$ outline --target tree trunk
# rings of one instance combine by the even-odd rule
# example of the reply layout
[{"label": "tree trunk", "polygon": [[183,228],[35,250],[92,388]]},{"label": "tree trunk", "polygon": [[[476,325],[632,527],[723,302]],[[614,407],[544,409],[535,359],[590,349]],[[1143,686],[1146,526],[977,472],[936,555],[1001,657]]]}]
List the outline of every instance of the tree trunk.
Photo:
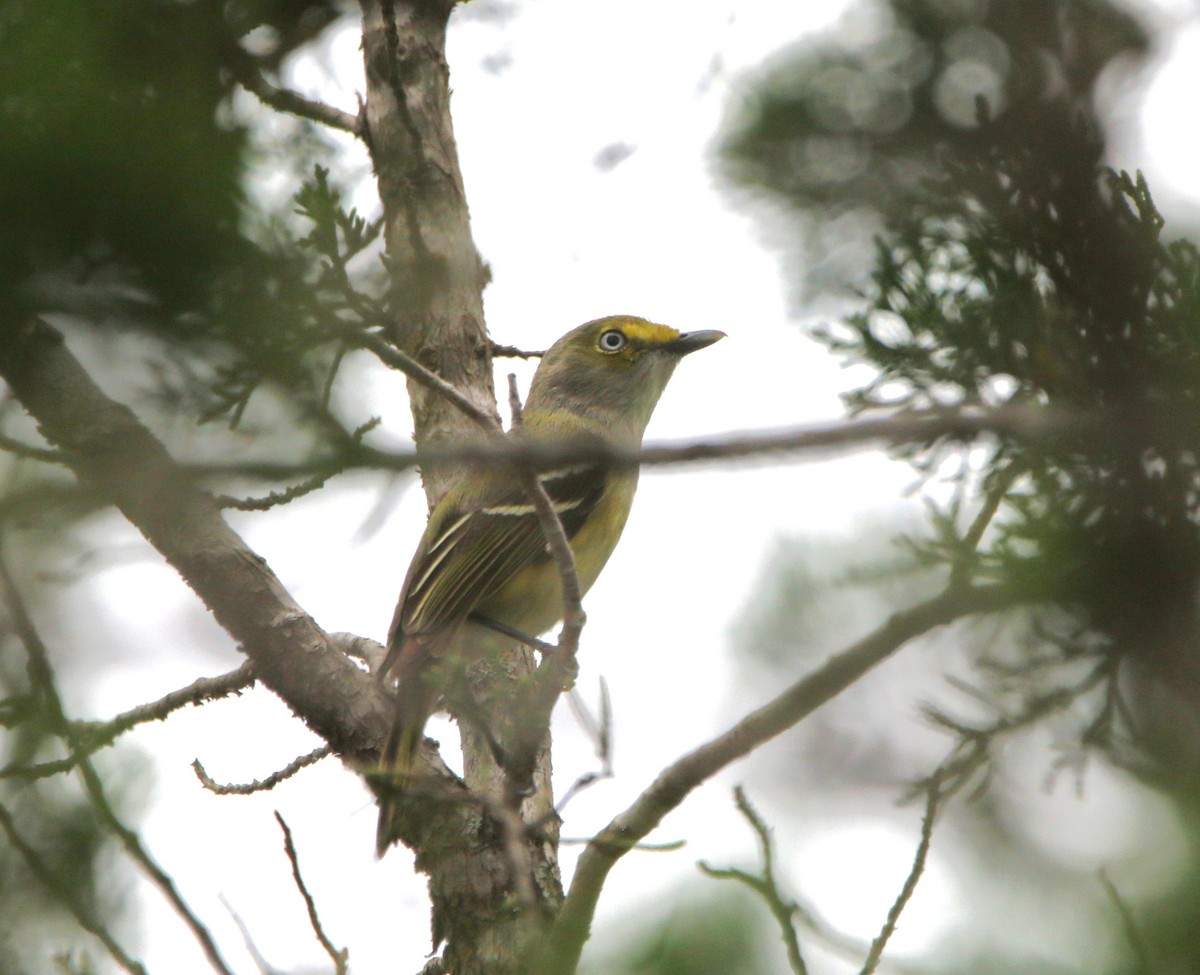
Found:
[{"label": "tree trunk", "polygon": [[[397,344],[488,411],[496,413],[490,347],[483,319],[482,292],[487,276],[471,236],[466,198],[453,133],[445,39],[452,3],[411,0],[362,0],[364,57],[366,69],[366,134],[382,198],[395,319],[391,337]],[[399,838],[417,853],[417,868],[429,874],[435,944],[445,941],[442,970],[460,975],[519,973],[521,961],[563,900],[557,861],[558,821],[553,809],[548,745],[542,749],[534,779],[535,792],[520,807],[522,821],[534,829],[504,830],[505,781],[493,758],[487,736],[460,724],[467,795],[453,813],[428,802],[400,813]],[[478,435],[470,422],[449,402],[410,381],[416,443],[424,446]],[[481,701],[533,672],[532,653],[516,648],[471,677]],[[421,470],[430,506],[444,494],[458,472],[446,465]],[[515,874],[526,871],[536,902],[521,905]]]}]

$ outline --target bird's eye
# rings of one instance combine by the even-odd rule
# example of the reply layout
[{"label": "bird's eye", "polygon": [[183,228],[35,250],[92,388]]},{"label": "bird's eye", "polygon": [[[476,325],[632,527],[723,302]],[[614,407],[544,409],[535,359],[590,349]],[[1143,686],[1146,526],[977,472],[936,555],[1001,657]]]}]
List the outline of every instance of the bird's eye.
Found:
[{"label": "bird's eye", "polygon": [[628,340],[624,333],[618,330],[610,330],[605,332],[599,337],[598,346],[602,351],[611,353],[621,351],[627,344]]}]

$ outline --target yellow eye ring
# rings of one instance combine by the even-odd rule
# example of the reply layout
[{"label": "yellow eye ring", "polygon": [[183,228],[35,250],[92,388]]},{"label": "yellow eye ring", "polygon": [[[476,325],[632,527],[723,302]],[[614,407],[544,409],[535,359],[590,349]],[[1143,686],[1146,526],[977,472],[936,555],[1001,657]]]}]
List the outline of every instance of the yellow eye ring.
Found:
[{"label": "yellow eye ring", "polygon": [[624,333],[616,329],[611,329],[602,333],[598,339],[597,346],[602,352],[609,353],[614,353],[619,352],[625,348],[628,343],[628,338]]}]

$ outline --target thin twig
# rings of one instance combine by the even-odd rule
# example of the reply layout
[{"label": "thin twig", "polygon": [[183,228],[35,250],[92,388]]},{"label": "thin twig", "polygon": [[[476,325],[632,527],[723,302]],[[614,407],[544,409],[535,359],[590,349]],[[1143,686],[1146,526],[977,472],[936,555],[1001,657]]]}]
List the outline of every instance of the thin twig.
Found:
[{"label": "thin twig", "polygon": [[287,975],[285,973],[271,964],[262,953],[255,942],[247,924],[225,896],[224,894],[218,894],[218,898],[229,914],[238,929],[248,953],[254,961],[261,975]]},{"label": "thin twig", "polygon": [[196,705],[238,694],[252,686],[256,679],[253,661],[248,660],[234,670],[218,676],[199,678],[186,687],[170,692],[156,701],[135,707],[98,726],[76,724],[87,736],[114,737],[140,724],[164,719],[172,713],[190,705]]},{"label": "thin twig", "polygon": [[755,832],[759,843],[762,865],[762,876],[756,877],[738,869],[717,869],[701,861],[698,866],[707,875],[716,879],[731,879],[746,885],[764,899],[779,927],[785,946],[790,967],[795,975],[807,975],[808,969],[801,953],[793,920],[799,909],[795,902],[784,898],[775,877],[772,832],[747,799],[743,788],[739,785],[734,790],[735,802],[739,811]]},{"label": "thin twig", "polygon": [[964,583],[968,580],[972,565],[977,561],[977,550],[987,529],[996,516],[1013,483],[1022,470],[1022,465],[1014,461],[1008,468],[1003,471],[997,482],[985,496],[980,509],[964,533],[961,540],[961,553],[951,567],[952,578],[956,581]]},{"label": "thin twig", "polygon": [[122,734],[140,724],[166,719],[171,713],[189,705],[197,705],[243,691],[255,682],[253,661],[247,661],[238,668],[221,676],[198,679],[188,686],[171,692],[156,701],[137,706],[105,722],[70,722],[74,750],[68,757],[31,765],[12,764],[0,770],[0,779],[9,778],[32,780],[66,772],[76,767],[80,759],[110,745]]},{"label": "thin twig", "polygon": [[349,347],[344,341],[339,343],[336,350],[324,383],[320,400],[322,410],[328,411],[332,397],[333,389],[336,378]]},{"label": "thin twig", "polygon": [[322,947],[334,963],[336,975],[344,975],[348,970],[348,948],[336,949],[326,934],[320,921],[315,902],[303,880],[291,831],[288,825],[277,810],[274,815],[283,833],[285,852],[291,865],[295,883],[304,900],[312,929]]},{"label": "thin twig", "polygon": [[279,87],[268,81],[255,63],[253,57],[239,47],[231,59],[231,68],[238,82],[248,91],[255,95],[265,104],[272,108],[362,137],[362,121],[361,117],[317,100],[309,98],[289,89]]},{"label": "thin twig", "polygon": [[[283,505],[321,489],[334,476],[345,472],[347,466],[338,464],[325,466],[297,484],[279,491],[271,492],[264,497],[242,499],[223,494],[214,495],[213,499],[218,507],[243,511],[264,511]],[[362,445],[362,438],[381,423],[381,417],[374,417],[362,424],[347,436],[343,428],[332,419],[326,410],[313,411],[314,417],[319,420],[337,436],[346,440],[344,449],[359,449]]]},{"label": "thin twig", "polygon": [[117,964],[131,975],[148,975],[144,966],[125,951],[103,924],[75,894],[75,885],[56,876],[34,848],[27,843],[17,830],[11,814],[4,805],[0,803],[0,827],[6,835],[9,843],[20,855],[34,875],[59,902],[63,904],[83,929],[97,938]]},{"label": "thin twig", "polygon": [[888,942],[893,935],[902,912],[908,904],[925,869],[937,813],[942,796],[939,780],[936,775],[928,785],[919,843],[908,875],[888,914],[879,934],[872,943],[870,951],[859,975],[873,975],[877,967]]},{"label": "thin twig", "polygon": [[[633,841],[622,843],[618,841],[605,841],[612,843],[614,847],[618,847],[625,851],[652,852],[674,852],[687,847],[687,840],[680,839],[671,841],[657,842]],[[559,845],[589,845],[597,841],[596,835],[589,837],[562,837],[559,841]]]},{"label": "thin twig", "polygon": [[53,449],[34,446],[0,433],[0,451],[5,452],[24,459],[30,459],[48,463],[64,465],[69,463],[65,455],[61,452]]},{"label": "thin twig", "polygon": [[1111,675],[1109,660],[1103,660],[1072,685],[1055,687],[1027,699],[1021,709],[1014,713],[1002,712],[998,718],[983,726],[972,726],[932,707],[923,708],[923,713],[932,722],[956,734],[958,739],[933,776],[910,795],[915,795],[928,788],[930,782],[936,780],[942,796],[946,796],[964,789],[980,768],[986,766],[995,738],[1027,727],[1046,716],[1067,707]]},{"label": "thin twig", "polygon": [[199,759],[194,759],[192,765],[194,771],[204,788],[218,795],[248,795],[272,789],[281,782],[293,776],[303,769],[314,764],[332,753],[332,746],[326,744],[294,760],[283,768],[269,775],[262,780],[256,780],[243,784],[219,784],[209,776]]},{"label": "thin twig", "polygon": [[422,365],[406,353],[379,335],[352,324],[343,324],[340,331],[348,344],[366,349],[371,352],[386,365],[403,373],[411,379],[449,401],[485,431],[496,435],[496,442],[504,442],[496,415],[479,406],[456,387]]},{"label": "thin twig", "polygon": [[568,703],[580,726],[593,743],[596,756],[602,765],[599,770],[586,772],[578,777],[565,791],[555,806],[555,810],[560,816],[568,803],[583,790],[599,781],[614,777],[611,747],[612,736],[611,732],[612,718],[611,701],[606,681],[600,677],[600,716],[599,721],[593,716],[576,688],[572,688],[568,693]]},{"label": "thin twig", "polygon": [[280,491],[274,491],[262,497],[244,499],[222,494],[214,495],[214,501],[220,508],[241,511],[265,511],[288,503],[322,488],[329,480],[341,471],[334,469],[330,469],[316,474],[297,484]]},{"label": "thin twig", "polygon": [[490,343],[490,353],[493,358],[518,358],[525,359],[542,357],[545,353],[544,350],[523,350],[514,346],[497,344],[494,341]]}]

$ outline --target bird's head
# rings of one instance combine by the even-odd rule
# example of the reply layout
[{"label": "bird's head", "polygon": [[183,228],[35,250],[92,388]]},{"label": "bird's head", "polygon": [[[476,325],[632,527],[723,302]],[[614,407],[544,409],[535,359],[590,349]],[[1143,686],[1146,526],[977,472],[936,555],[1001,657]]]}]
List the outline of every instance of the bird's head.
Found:
[{"label": "bird's head", "polygon": [[527,412],[548,415],[566,413],[598,420],[621,440],[639,442],[651,415],[679,360],[689,353],[704,348],[725,337],[725,332],[709,330],[686,333],[633,316],[608,316],[579,326],[555,342],[542,358],[529,392]]}]

